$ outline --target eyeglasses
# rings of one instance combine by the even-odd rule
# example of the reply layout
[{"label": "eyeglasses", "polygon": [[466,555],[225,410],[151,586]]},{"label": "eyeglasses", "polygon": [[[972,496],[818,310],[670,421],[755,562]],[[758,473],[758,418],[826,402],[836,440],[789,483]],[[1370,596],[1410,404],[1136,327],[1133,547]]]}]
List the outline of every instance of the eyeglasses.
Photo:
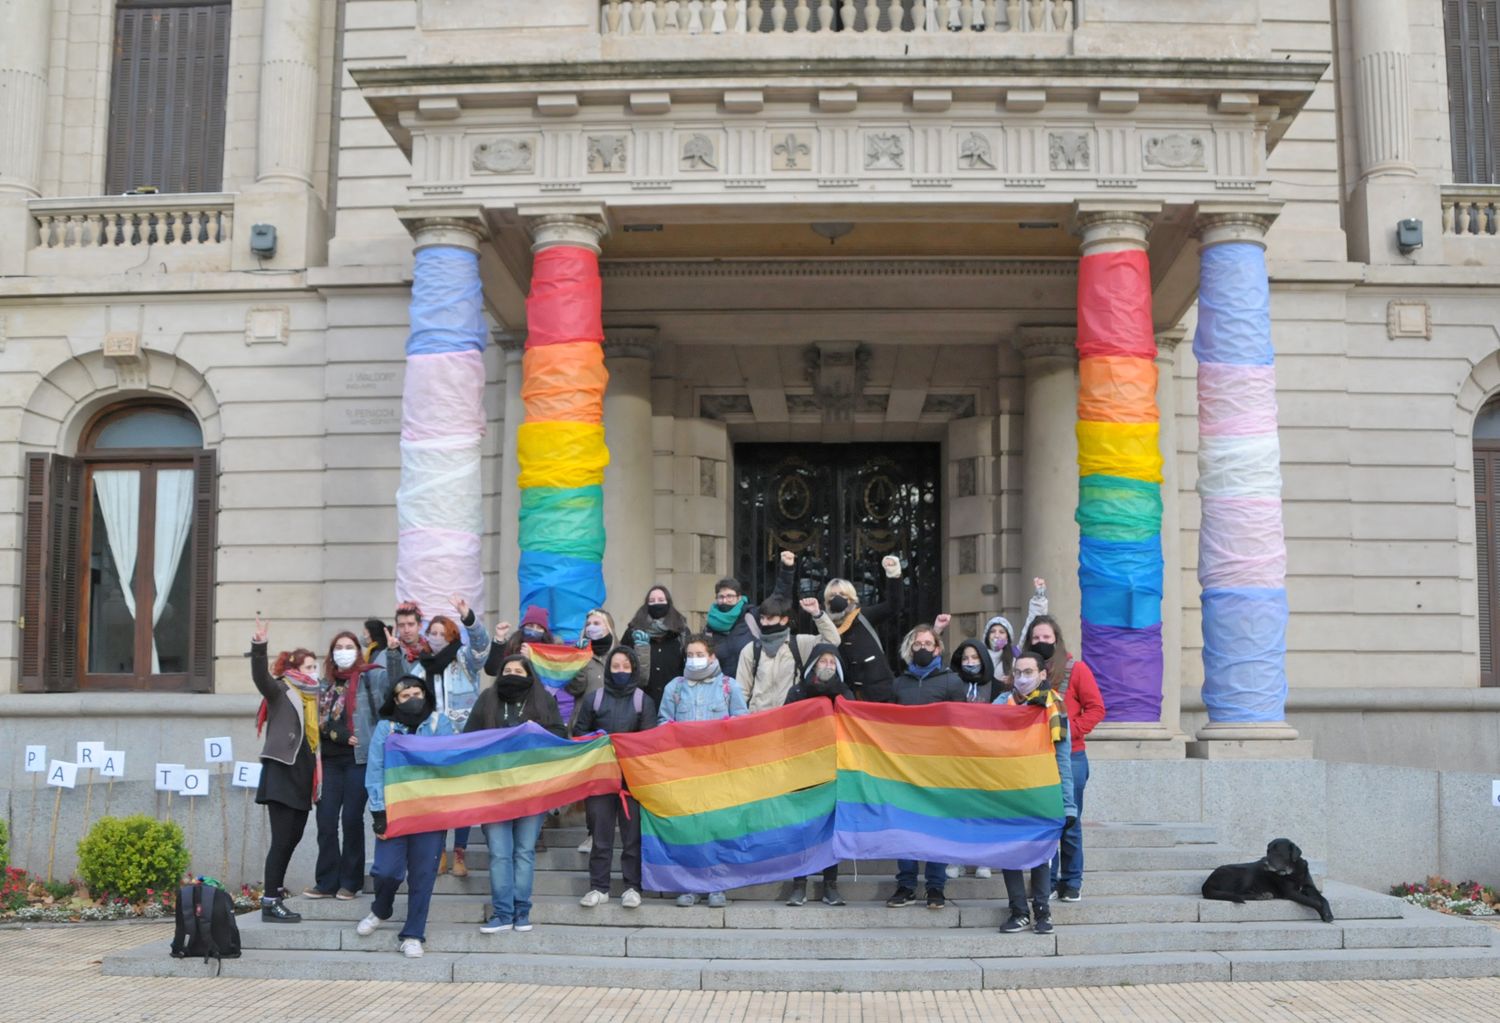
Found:
[{"label": "eyeglasses", "polygon": [[1014,677],[1018,679],[1030,680],[1039,678],[1039,672],[1033,671],[1016,671]]}]

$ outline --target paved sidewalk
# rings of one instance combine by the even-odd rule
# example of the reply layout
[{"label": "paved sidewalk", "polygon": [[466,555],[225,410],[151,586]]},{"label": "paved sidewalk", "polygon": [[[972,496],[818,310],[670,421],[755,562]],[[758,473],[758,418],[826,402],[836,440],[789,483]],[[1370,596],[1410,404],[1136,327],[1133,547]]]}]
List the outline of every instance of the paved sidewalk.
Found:
[{"label": "paved sidewalk", "polygon": [[213,1019],[243,1023],[337,1023],[341,1021],[506,1021],[510,1023],[613,1023],[633,1018],[668,1023],[748,1023],[760,1020],[841,1023],[937,1020],[971,1023],[1201,1023],[1396,1023],[1402,1021],[1486,1023],[1500,1017],[1500,978],[1426,981],[1254,983],[1005,991],[844,994],[673,992],[555,988],[507,984],[445,984],[105,978],[97,966],[104,953],[158,939],[166,956],[173,926],[164,923],[0,930],[1,1020],[34,1023],[101,1023],[105,1021],[184,1023]]}]

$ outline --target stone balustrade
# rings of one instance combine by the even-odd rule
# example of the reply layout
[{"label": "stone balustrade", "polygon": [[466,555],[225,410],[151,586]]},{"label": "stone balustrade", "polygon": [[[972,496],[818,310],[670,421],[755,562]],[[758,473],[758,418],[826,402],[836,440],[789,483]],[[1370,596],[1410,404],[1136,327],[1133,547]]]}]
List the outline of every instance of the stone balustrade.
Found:
[{"label": "stone balustrade", "polygon": [[71,250],[155,246],[203,248],[228,245],[232,238],[233,196],[225,194],[190,194],[33,199],[28,205],[37,230],[35,248],[49,250]]},{"label": "stone balustrade", "polygon": [[1500,232],[1500,185],[1487,185],[1456,184],[1443,186],[1441,192],[1442,225],[1443,235],[1493,236]]},{"label": "stone balustrade", "polygon": [[1061,34],[1071,32],[1076,21],[1074,0],[840,0],[606,0],[601,5],[600,32],[607,36],[675,35],[818,34],[935,33],[951,32],[1032,33]]}]

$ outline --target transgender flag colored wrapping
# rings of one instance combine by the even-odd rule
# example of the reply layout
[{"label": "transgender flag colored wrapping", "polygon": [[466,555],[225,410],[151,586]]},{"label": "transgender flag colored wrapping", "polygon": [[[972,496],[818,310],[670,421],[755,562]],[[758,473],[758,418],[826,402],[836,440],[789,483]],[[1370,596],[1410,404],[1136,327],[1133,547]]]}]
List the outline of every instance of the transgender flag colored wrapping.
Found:
[{"label": "transgender flag colored wrapping", "polygon": [[1110,721],[1159,722],[1163,671],[1161,624],[1163,561],[1161,543],[1162,473],[1156,393],[1157,379],[1149,265],[1145,251],[1129,250],[1084,255],[1079,266],[1077,347],[1079,358],[1078,422],[1079,500],[1075,518],[1080,528],[1079,563],[1083,657],[1095,673]]},{"label": "transgender flag colored wrapping", "polygon": [[1286,554],[1282,517],[1273,348],[1270,327],[1269,288],[1263,248],[1250,242],[1225,242],[1202,250],[1198,325],[1192,348],[1198,364],[1199,476],[1197,487],[1202,505],[1198,565],[1202,594],[1204,701],[1213,722],[1283,721],[1287,688],[1285,661],[1288,609],[1285,586]]},{"label": "transgender flag colored wrapping", "polygon": [[518,528],[520,605],[547,608],[553,633],[568,640],[578,637],[587,612],[605,603],[602,563],[605,545],[602,482],[609,459],[602,422],[602,403],[608,379],[602,350],[601,289],[596,253],[577,246],[552,246],[534,256],[531,290],[527,300],[528,332],[523,360],[522,398],[526,414],[516,440],[520,505]]},{"label": "transgender flag colored wrapping", "polygon": [[446,607],[451,595],[460,594],[476,609],[485,606],[480,543],[483,521],[479,446],[484,433],[483,391],[486,379],[482,356],[487,338],[476,252],[452,246],[430,246],[416,251],[402,400],[401,481],[396,496],[398,531],[396,600],[415,600],[422,608]]}]

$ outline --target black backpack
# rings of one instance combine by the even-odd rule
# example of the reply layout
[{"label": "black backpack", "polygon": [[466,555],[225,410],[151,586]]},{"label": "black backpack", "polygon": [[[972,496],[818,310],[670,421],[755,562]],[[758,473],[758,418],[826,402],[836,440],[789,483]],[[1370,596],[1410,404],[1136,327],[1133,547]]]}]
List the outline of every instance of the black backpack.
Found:
[{"label": "black backpack", "polygon": [[180,887],[176,910],[176,928],[170,954],[174,958],[202,957],[206,964],[210,958],[218,959],[221,970],[223,958],[240,958],[241,946],[231,897],[226,891],[212,884],[194,883]]}]

